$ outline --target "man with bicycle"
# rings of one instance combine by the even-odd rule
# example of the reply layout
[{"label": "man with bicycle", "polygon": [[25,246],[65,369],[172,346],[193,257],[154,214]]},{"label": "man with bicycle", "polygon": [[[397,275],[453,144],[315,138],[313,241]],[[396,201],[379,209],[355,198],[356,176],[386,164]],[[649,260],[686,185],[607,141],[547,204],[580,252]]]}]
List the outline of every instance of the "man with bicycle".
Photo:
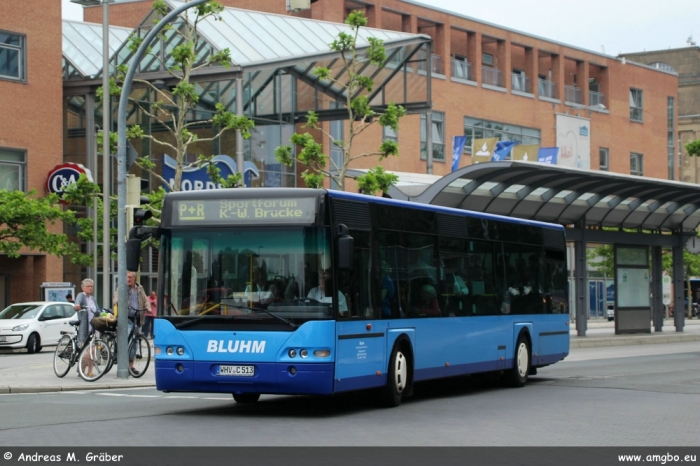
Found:
[{"label": "man with bicycle", "polygon": [[[136,273],[132,271],[127,271],[128,300],[128,334],[131,335],[136,319],[139,319],[138,325],[142,325],[143,313],[138,311],[144,311],[148,309],[148,300],[144,289],[140,284],[136,282]],[[118,287],[113,294],[113,306],[117,307],[118,297]],[[134,354],[129,354],[129,364],[133,371],[138,372],[133,368],[134,362]]]}]

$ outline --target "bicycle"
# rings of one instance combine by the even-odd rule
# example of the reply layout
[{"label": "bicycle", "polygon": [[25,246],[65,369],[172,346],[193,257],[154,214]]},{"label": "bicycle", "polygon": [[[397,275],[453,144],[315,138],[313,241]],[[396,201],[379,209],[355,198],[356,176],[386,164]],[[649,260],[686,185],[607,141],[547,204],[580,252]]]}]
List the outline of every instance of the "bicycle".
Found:
[{"label": "bicycle", "polygon": [[[90,332],[87,338],[83,343],[79,341],[78,329],[80,325],[80,320],[73,320],[68,323],[76,328],[75,334],[74,332],[61,331],[62,336],[58,343],[54,354],[53,365],[55,374],[60,378],[64,377],[77,362],[82,361],[78,366],[78,373],[83,380],[91,382],[95,381],[102,377],[107,371],[105,370],[107,365],[112,358],[110,350],[106,342],[96,337],[94,331]],[[86,312],[84,309],[78,312]],[[91,367],[91,371],[86,370]]]},{"label": "bicycle", "polygon": [[[151,353],[150,343],[140,332],[140,328],[135,321],[128,338],[129,357],[130,363],[128,369],[129,374],[135,378],[139,378],[144,375],[150,365]],[[102,338],[108,346],[111,354],[111,358],[106,369],[107,373],[112,367],[117,359],[118,348],[117,341],[117,333],[115,329],[102,332]],[[145,311],[136,309],[137,313]]]}]

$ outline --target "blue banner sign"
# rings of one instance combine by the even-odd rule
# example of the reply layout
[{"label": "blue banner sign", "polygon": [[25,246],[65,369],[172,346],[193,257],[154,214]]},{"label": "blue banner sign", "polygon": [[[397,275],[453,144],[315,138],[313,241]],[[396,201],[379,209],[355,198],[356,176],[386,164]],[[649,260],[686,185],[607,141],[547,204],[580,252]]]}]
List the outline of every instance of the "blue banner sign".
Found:
[{"label": "blue banner sign", "polygon": [[[221,185],[213,183],[206,170],[206,165],[200,168],[194,167],[183,169],[181,185],[181,191],[221,189]],[[212,158],[212,162],[219,168],[221,176],[225,179],[230,175],[237,173],[237,164],[229,155],[218,155]],[[170,186],[165,185],[165,189],[169,191],[171,186],[174,184],[176,163],[176,160],[164,153],[163,171],[161,176],[170,183]],[[251,161],[244,161],[243,173],[244,183],[249,187],[253,178],[258,178],[260,175],[257,166]]]}]

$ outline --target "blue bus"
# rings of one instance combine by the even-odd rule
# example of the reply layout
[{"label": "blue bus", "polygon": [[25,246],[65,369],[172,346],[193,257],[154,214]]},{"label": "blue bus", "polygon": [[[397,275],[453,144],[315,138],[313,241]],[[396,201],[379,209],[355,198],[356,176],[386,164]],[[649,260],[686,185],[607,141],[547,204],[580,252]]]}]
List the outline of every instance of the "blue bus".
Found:
[{"label": "blue bus", "polygon": [[[562,360],[569,354],[569,326],[565,234],[562,226],[324,189],[255,188],[170,193],[164,198],[161,225],[156,231],[160,239],[159,272],[159,308],[155,326],[155,376],[158,391],[231,393],[237,403],[253,403],[263,394],[330,394],[375,388],[386,405],[395,406],[412,393],[415,382],[482,372],[499,372],[512,386],[523,386],[536,369]],[[129,253],[129,269],[139,262],[136,253]]]}]

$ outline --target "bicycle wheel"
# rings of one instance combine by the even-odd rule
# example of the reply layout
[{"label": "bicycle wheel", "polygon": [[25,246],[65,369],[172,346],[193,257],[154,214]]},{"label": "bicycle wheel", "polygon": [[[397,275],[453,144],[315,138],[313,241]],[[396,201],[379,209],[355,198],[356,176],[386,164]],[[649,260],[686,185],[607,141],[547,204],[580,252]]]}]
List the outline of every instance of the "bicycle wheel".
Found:
[{"label": "bicycle wheel", "polygon": [[53,360],[53,366],[55,374],[60,378],[64,377],[68,372],[74,363],[73,358],[75,353],[74,340],[68,335],[63,335],[59,341],[56,347]]},{"label": "bicycle wheel", "polygon": [[117,348],[116,337],[111,333],[104,333],[101,337],[102,341],[106,344],[110,351],[110,359],[104,372],[105,374],[109,372],[113,366],[116,361],[117,355]]},{"label": "bicycle wheel", "polygon": [[136,335],[129,346],[129,372],[132,377],[139,378],[145,373],[150,363],[151,351],[150,344],[146,338],[142,335]]},{"label": "bicycle wheel", "polygon": [[111,353],[106,343],[101,340],[96,339],[87,341],[78,358],[79,374],[84,380],[92,382],[97,380],[103,376],[106,372],[105,370],[111,358]]}]

